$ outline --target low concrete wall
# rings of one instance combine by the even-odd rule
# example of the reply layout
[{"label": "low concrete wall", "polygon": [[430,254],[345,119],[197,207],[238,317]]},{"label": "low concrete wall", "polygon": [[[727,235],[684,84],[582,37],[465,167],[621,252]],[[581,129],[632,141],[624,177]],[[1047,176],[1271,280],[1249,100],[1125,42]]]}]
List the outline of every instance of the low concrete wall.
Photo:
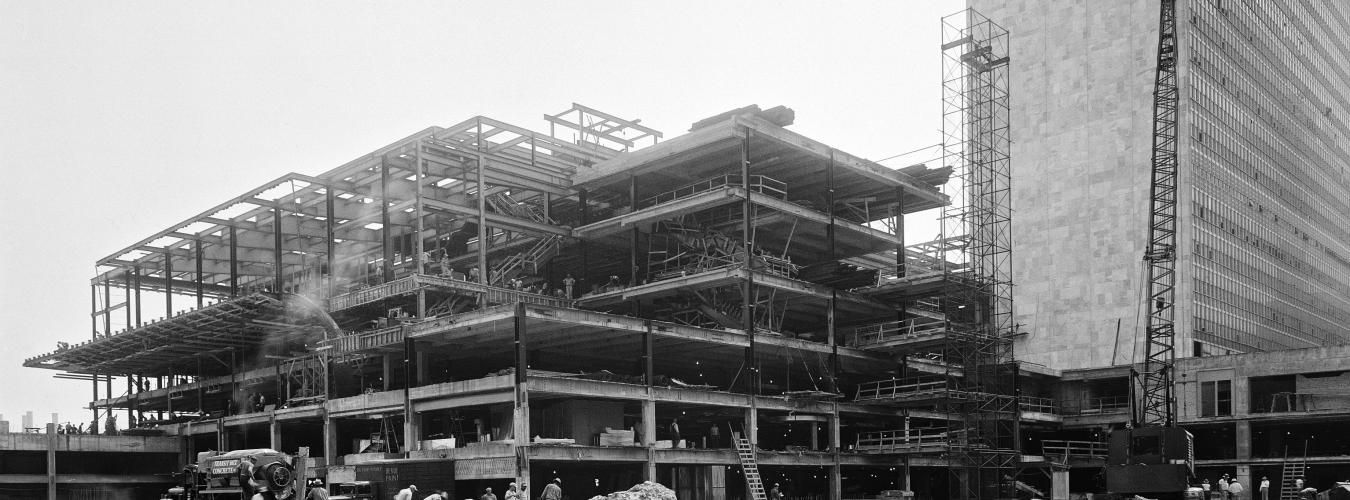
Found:
[{"label": "low concrete wall", "polygon": [[[55,438],[57,452],[137,452],[160,453],[178,453],[181,449],[181,438],[174,436],[114,436],[58,434]],[[49,434],[17,434],[0,434],[0,451],[45,451],[48,447]]]}]

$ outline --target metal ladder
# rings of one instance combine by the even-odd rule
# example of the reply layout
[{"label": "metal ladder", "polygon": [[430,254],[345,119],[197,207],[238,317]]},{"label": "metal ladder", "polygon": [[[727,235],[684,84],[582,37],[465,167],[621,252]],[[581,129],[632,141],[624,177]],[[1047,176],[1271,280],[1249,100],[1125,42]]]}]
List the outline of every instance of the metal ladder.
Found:
[{"label": "metal ladder", "polygon": [[742,469],[744,473],[746,483],[751,495],[751,500],[766,500],[767,496],[758,468],[755,452],[749,440],[743,437],[738,433],[733,433],[733,438]]},{"label": "metal ladder", "polygon": [[1279,500],[1299,500],[1301,497],[1295,481],[1298,479],[1304,479],[1306,468],[1307,443],[1305,440],[1305,448],[1303,460],[1296,462],[1289,461],[1287,446],[1285,450],[1285,458],[1282,465],[1281,480],[1281,487],[1279,495]]}]

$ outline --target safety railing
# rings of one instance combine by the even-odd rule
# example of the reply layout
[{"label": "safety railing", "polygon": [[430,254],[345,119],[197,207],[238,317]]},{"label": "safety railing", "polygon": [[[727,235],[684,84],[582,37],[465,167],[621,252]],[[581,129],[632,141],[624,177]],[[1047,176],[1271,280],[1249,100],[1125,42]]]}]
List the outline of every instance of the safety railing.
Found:
[{"label": "safety railing", "polygon": [[333,312],[377,301],[390,296],[414,291],[418,285],[414,277],[406,277],[375,286],[361,289],[331,297],[329,309]]},{"label": "safety railing", "polygon": [[1084,415],[1101,414],[1122,413],[1128,410],[1129,404],[1129,398],[1125,396],[1114,396],[1110,397],[1098,397],[1061,401],[1061,412],[1066,415]]},{"label": "safety railing", "polygon": [[1023,411],[1044,413],[1051,414],[1055,414],[1059,413],[1059,407],[1054,399],[1028,396],[1020,396],[1018,399],[1019,410]]},{"label": "safety railing", "polygon": [[859,384],[855,401],[876,401],[914,399],[918,399],[944,396],[952,387],[952,381],[944,377],[917,377],[911,378],[881,380]]},{"label": "safety railing", "polygon": [[944,447],[948,444],[948,434],[944,429],[938,428],[910,428],[912,429],[876,431],[859,433],[855,446],[856,450],[864,452],[890,452],[913,451],[923,448]]},{"label": "safety railing", "polygon": [[904,320],[879,323],[854,327],[845,332],[845,342],[847,346],[863,348],[874,345],[915,339],[942,333],[947,329],[945,320],[923,317],[917,317]]},{"label": "safety railing", "polygon": [[[638,208],[644,208],[688,197],[726,187],[743,187],[740,174],[728,174],[685,185],[641,200],[638,204]],[[766,176],[758,175],[751,175],[748,190],[770,195],[776,198],[786,199],[786,183]]]},{"label": "safety railing", "polygon": [[1107,443],[1092,441],[1050,440],[1045,440],[1041,442],[1042,455],[1048,457],[1077,458],[1105,458],[1107,454]]}]

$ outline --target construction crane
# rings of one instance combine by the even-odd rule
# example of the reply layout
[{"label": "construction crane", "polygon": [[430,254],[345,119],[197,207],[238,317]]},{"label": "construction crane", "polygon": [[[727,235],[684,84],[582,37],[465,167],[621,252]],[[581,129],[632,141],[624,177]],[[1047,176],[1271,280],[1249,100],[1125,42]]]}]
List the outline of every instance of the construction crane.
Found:
[{"label": "construction crane", "polygon": [[1153,131],[1151,165],[1149,243],[1143,259],[1148,267],[1147,293],[1143,307],[1148,310],[1144,367],[1141,373],[1132,372],[1130,385],[1139,389],[1129,428],[1111,432],[1106,474],[1107,490],[1113,493],[1141,495],[1162,498],[1182,498],[1194,475],[1193,439],[1190,433],[1176,426],[1176,401],[1173,389],[1175,354],[1175,293],[1177,182],[1177,111],[1179,99],[1176,70],[1178,60],[1176,26],[1175,0],[1161,0],[1160,25],[1153,99]]}]

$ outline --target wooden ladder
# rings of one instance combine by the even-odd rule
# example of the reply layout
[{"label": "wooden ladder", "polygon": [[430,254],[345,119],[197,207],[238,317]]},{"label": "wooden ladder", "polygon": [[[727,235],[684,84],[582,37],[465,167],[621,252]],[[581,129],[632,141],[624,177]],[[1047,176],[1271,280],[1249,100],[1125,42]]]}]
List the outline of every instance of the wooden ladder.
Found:
[{"label": "wooden ladder", "polygon": [[740,433],[733,433],[733,438],[742,469],[744,473],[746,483],[751,495],[751,500],[767,500],[767,495],[758,469],[755,451],[748,439],[742,437]]},{"label": "wooden ladder", "polygon": [[1307,443],[1305,440],[1305,450],[1303,460],[1296,462],[1289,461],[1287,446],[1285,452],[1285,458],[1282,465],[1281,482],[1281,487],[1279,495],[1279,500],[1300,500],[1300,492],[1296,485],[1296,479],[1304,479],[1306,468],[1306,453]]}]

